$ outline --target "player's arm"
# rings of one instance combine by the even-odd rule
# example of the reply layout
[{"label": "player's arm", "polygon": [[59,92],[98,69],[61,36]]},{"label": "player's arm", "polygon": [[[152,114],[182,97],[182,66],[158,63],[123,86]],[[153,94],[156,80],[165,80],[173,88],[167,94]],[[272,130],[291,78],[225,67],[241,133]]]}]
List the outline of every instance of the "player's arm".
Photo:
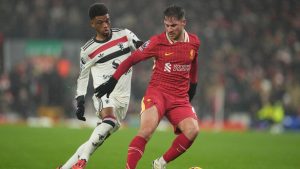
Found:
[{"label": "player's arm", "polygon": [[198,52],[196,52],[195,57],[191,65],[190,76],[190,87],[188,93],[190,102],[192,100],[196,92],[197,83],[198,79],[197,80],[198,76]]},{"label": "player's arm", "polygon": [[191,64],[190,77],[190,87],[188,93],[190,102],[191,102],[196,93],[197,84],[198,78],[198,53],[200,45],[201,42],[197,36],[194,36],[193,41],[194,42],[192,42],[195,47],[195,56]]},{"label": "player's arm", "polygon": [[125,60],[120,64],[115,72],[111,78],[106,82],[102,84],[95,89],[95,93],[98,98],[101,98],[104,94],[105,96],[106,93],[108,98],[111,92],[112,92],[118,81],[121,76],[126,72],[134,65],[141,61],[145,60],[153,56],[155,56],[156,50],[156,46],[154,42],[152,43],[150,43],[150,39],[149,41],[145,42],[139,49],[132,53],[132,55]]},{"label": "player's arm", "polygon": [[86,120],[84,116],[85,107],[84,106],[85,101],[85,97],[89,80],[90,68],[92,64],[88,59],[88,56],[82,51],[81,50],[80,65],[80,72],[79,76],[77,80],[77,92],[76,96],[77,106],[76,115],[79,120],[83,120],[84,121]]},{"label": "player's arm", "polygon": [[132,51],[136,50],[137,49],[142,45],[143,45],[144,42],[139,39],[133,32],[127,29],[125,29],[126,35],[129,41],[130,47]]}]

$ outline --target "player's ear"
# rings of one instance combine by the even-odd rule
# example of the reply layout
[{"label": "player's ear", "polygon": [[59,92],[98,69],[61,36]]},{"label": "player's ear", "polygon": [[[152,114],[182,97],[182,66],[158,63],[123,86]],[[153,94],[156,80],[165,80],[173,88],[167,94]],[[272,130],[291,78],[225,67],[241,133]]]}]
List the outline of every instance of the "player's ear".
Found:
[{"label": "player's ear", "polygon": [[183,19],[182,21],[182,25],[185,26],[186,26],[186,19]]},{"label": "player's ear", "polygon": [[93,28],[95,28],[94,20],[90,20],[90,26]]}]

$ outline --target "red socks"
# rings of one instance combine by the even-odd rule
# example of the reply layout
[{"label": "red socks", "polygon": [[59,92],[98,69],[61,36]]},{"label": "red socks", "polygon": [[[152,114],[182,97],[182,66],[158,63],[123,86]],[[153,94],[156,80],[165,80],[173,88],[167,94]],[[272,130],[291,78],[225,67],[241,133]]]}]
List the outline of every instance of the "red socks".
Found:
[{"label": "red socks", "polygon": [[[126,169],[135,169],[138,162],[141,158],[142,157],[144,152],[145,146],[147,142],[143,137],[137,136],[136,136],[131,142],[128,149],[127,160]],[[175,159],[186,151],[193,143],[193,141],[191,141],[183,134],[181,134],[177,136],[177,137],[173,142],[172,146],[169,149],[163,156],[163,158],[167,163]]]},{"label": "red socks", "polygon": [[131,141],[131,142],[128,149],[127,160],[126,169],[135,169],[138,162],[141,158],[144,152],[145,146],[147,142],[143,137],[137,136]]},{"label": "red socks", "polygon": [[191,141],[183,134],[179,134],[175,140],[174,140],[172,145],[169,149],[163,156],[164,159],[167,163],[175,159],[182,154],[192,145],[193,141]]}]

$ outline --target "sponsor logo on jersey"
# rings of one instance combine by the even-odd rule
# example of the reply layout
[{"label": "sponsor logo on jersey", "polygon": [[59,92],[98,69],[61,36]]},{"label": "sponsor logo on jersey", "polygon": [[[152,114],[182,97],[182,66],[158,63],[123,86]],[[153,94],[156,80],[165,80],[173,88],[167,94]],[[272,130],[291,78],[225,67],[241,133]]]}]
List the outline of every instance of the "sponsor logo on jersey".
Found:
[{"label": "sponsor logo on jersey", "polygon": [[167,72],[171,72],[171,67],[172,67],[171,63],[165,63],[164,71]]},{"label": "sponsor logo on jersey", "polygon": [[181,65],[177,64],[165,63],[164,71],[167,72],[175,71],[176,72],[190,71],[191,67],[191,65]]},{"label": "sponsor logo on jersey", "polygon": [[173,69],[173,71],[190,71],[191,67],[191,65],[184,65],[174,64]]},{"label": "sponsor logo on jersey", "polygon": [[115,69],[117,69],[119,66],[121,62],[121,61],[117,59],[112,62],[112,67]]},{"label": "sponsor logo on jersey", "polygon": [[111,75],[102,75],[102,78],[105,80],[110,78],[111,77],[113,76]]}]

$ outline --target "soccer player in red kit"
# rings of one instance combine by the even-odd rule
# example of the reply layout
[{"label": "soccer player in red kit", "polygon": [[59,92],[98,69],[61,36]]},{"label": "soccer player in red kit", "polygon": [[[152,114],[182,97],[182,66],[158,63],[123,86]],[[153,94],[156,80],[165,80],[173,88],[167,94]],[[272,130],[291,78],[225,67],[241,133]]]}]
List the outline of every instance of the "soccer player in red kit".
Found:
[{"label": "soccer player in red kit", "polygon": [[173,5],[164,10],[164,20],[165,32],[158,35],[153,36],[121,64],[111,78],[106,82],[96,88],[95,92],[96,96],[100,98],[105,94],[109,95],[114,88],[119,78],[134,64],[152,57],[155,59],[152,77],[142,101],[142,106],[140,128],[137,135],[133,139],[130,144],[128,150],[126,169],[135,169],[139,160],[142,156],[146,145],[152,135],[156,129],[161,119],[165,116],[174,127],[175,131],[178,135],[173,142],[170,148],[160,157],[153,161],[152,165],[153,169],[165,169],[167,163],[175,159],[186,151],[193,143],[199,132],[198,119],[190,103],[195,93],[197,82],[197,72],[198,50],[200,45],[200,41],[196,35],[187,32],[185,29],[186,22],[184,9],[178,6]]}]

